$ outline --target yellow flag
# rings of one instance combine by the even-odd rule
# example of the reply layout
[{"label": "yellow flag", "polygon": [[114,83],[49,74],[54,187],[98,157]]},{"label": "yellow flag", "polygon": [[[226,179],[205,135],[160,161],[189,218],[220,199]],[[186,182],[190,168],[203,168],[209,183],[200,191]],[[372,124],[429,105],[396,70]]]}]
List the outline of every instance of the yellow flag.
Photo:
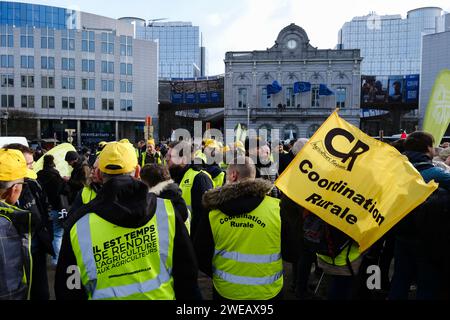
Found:
[{"label": "yellow flag", "polygon": [[347,234],[359,244],[361,253],[369,248],[388,231],[414,209],[423,202],[437,189],[438,185],[433,182],[426,184],[422,177],[409,161],[394,148],[370,137],[338,116],[336,111],[321,127],[277,181],[276,185],[284,194],[328,223]]},{"label": "yellow flag", "polygon": [[435,146],[439,146],[450,123],[450,70],[446,69],[439,74],[434,85],[427,109],[424,121],[423,131],[430,133],[434,136],[436,145]]},{"label": "yellow flag", "polygon": [[77,151],[72,144],[65,143],[58,146],[52,149],[48,152],[36,162],[33,166],[33,170],[37,173],[43,169],[43,160],[45,155],[53,155],[56,168],[59,172],[62,177],[70,177],[72,171],[72,167],[65,161],[65,157],[68,151]]}]

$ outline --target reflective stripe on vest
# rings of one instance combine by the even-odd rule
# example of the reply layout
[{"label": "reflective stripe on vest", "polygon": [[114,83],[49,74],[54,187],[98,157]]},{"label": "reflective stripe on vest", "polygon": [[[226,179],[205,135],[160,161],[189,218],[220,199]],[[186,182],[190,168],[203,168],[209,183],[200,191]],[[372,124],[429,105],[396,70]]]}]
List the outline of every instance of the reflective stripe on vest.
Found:
[{"label": "reflective stripe on vest", "polygon": [[[172,266],[173,241],[175,234],[175,215],[173,207],[169,200],[158,199],[156,212],[151,221],[141,228],[137,229],[119,228],[102,219],[93,213],[87,215],[80,219],[71,231],[71,241],[80,271],[82,281],[88,293],[89,298],[93,300],[108,299],[159,299],[170,300],[175,298],[173,287]],[[114,265],[114,258],[120,259],[118,255],[109,255],[114,252],[129,257],[128,245],[132,246],[131,251],[135,259],[125,263],[124,259],[121,264]],[[148,243],[144,250],[152,249],[152,251],[136,250],[142,247],[136,244],[138,239],[145,240],[153,239],[150,248]],[[109,263],[107,270],[102,270],[103,264],[99,265],[101,260],[112,259],[113,264]],[[152,230],[152,225],[157,232],[150,235],[144,235],[144,229]],[[105,238],[112,232],[116,233],[114,239],[105,242]],[[160,256],[151,256],[157,243]],[[94,231],[98,231],[97,241],[93,244],[92,237]],[[153,263],[159,258],[159,270]],[[146,280],[152,273],[158,272],[152,279]],[[103,226],[105,232],[101,231]],[[127,242],[133,239],[136,241]],[[118,245],[123,243],[123,247]],[[115,250],[110,249],[115,246]],[[111,274],[114,270],[115,274]]]},{"label": "reflective stripe on vest", "polygon": [[96,198],[97,194],[96,193],[92,188],[88,187],[84,187],[81,195],[83,204],[85,205],[89,203]]},{"label": "reflective stripe on vest", "polygon": [[265,300],[272,299],[280,293],[283,287],[283,267],[281,253],[281,222],[279,200],[266,196],[260,206],[250,213],[237,216],[229,216],[224,214],[219,210],[210,211],[209,217],[215,245],[215,252],[213,260],[213,279],[214,287],[221,296],[227,299],[238,300]]},{"label": "reflective stripe on vest", "polygon": [[234,260],[239,262],[250,263],[270,263],[275,262],[281,259],[281,254],[263,255],[259,255],[243,254],[236,252],[227,252],[223,250],[221,251],[216,250],[214,255],[219,255],[227,259]]}]

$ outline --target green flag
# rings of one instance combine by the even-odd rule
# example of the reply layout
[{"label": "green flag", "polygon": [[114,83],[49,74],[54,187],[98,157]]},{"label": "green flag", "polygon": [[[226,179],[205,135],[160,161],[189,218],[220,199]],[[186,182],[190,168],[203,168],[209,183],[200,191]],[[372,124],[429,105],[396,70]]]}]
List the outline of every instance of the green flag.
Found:
[{"label": "green flag", "polygon": [[437,77],[427,108],[423,126],[423,131],[431,133],[434,137],[436,142],[436,146],[439,146],[450,123],[450,70],[445,69]]}]

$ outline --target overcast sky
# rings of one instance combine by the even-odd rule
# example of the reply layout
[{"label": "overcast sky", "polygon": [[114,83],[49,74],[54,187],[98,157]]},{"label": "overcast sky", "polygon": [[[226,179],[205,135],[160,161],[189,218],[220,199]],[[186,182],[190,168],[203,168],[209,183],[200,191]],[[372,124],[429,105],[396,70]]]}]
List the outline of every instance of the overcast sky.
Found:
[{"label": "overcast sky", "polygon": [[195,25],[199,26],[204,38],[204,44],[207,48],[208,60],[208,75],[224,74],[224,57],[226,51],[241,51],[264,50],[273,45],[279,32],[291,22],[303,27],[309,36],[312,45],[321,49],[334,48],[337,43],[337,35],[339,30],[346,21],[350,21],[355,16],[368,15],[372,10],[379,15],[388,14],[401,14],[404,18],[409,10],[425,6],[438,6],[450,12],[450,0],[380,0],[372,1],[350,0],[306,0],[171,0],[39,0],[17,1],[74,8],[87,12],[114,18],[126,16],[134,16],[149,19],[166,18],[170,21],[190,21]]}]

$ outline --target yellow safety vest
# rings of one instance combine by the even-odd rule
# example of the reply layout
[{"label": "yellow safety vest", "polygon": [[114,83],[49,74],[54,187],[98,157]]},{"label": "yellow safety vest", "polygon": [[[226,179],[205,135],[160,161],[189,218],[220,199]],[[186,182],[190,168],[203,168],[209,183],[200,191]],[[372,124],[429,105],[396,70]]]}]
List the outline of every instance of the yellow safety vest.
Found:
[{"label": "yellow safety vest", "polygon": [[215,245],[215,254],[213,260],[213,284],[218,293],[224,298],[234,300],[268,300],[277,296],[283,288],[283,266],[281,254],[281,230],[280,201],[267,195],[261,205],[250,213],[234,217],[227,216],[219,210],[210,211],[209,217]]},{"label": "yellow safety vest", "polygon": [[222,172],[214,178],[212,179],[214,188],[218,188],[223,186],[225,183],[225,172]]},{"label": "yellow safety vest", "polygon": [[[145,161],[147,157],[147,152],[144,152],[142,155],[142,160],[141,165],[142,169],[145,165],[146,164]],[[157,163],[155,164],[161,165],[165,164],[163,162],[162,156],[159,152],[155,153],[159,155],[158,159],[157,157]]]},{"label": "yellow safety vest", "polygon": [[89,203],[97,197],[97,193],[90,187],[84,187],[81,195],[83,204],[85,205]]},{"label": "yellow safety vest", "polygon": [[144,226],[136,229],[122,228],[106,221],[94,213],[87,214],[73,226],[70,232],[70,237],[73,249],[80,272],[81,280],[90,300],[175,300],[174,286],[172,274],[174,239],[175,235],[175,212],[170,200],[158,199],[156,213],[154,217]]},{"label": "yellow safety vest", "polygon": [[351,263],[357,260],[361,255],[359,251],[359,247],[357,243],[354,242],[351,246],[349,251],[348,246],[344,248],[340,254],[336,257],[334,259],[328,256],[322,255],[317,255],[318,257],[328,264],[337,266],[341,267],[349,265],[348,264],[347,259],[347,255],[350,262]]},{"label": "yellow safety vest", "polygon": [[179,186],[182,192],[182,197],[185,201],[188,211],[189,216],[185,223],[185,224],[190,234],[190,228],[192,217],[191,218],[192,212],[192,193],[191,195],[193,184],[195,179],[198,174],[203,173],[207,175],[212,180],[210,175],[208,172],[201,170],[202,171],[197,171],[191,168],[186,172],[181,181]]}]

